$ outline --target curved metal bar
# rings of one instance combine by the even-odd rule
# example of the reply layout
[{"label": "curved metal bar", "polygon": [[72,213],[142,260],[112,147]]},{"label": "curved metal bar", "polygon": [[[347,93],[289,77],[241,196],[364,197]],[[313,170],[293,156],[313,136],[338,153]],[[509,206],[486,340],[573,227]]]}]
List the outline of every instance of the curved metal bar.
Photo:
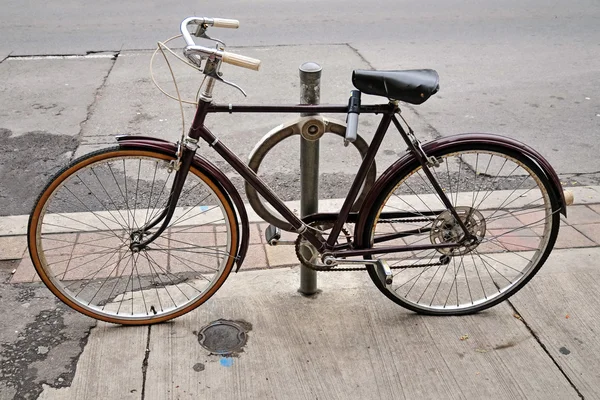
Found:
[{"label": "curved metal bar", "polygon": [[[309,121],[317,119],[324,122],[324,129],[323,134],[329,132],[344,138],[346,127],[344,123],[340,121],[328,119],[316,116],[307,116],[298,118],[286,124],[280,125],[269,132],[258,142],[250,153],[248,166],[256,173],[259,168],[261,163],[268,152],[280,142],[293,135],[300,135],[307,130],[304,128],[311,123]],[[246,181],[245,188],[249,203],[256,213],[267,222],[283,230],[295,232],[296,230],[286,221],[269,210],[263,202],[254,188]],[[376,167],[374,162],[369,171],[360,195],[352,207],[351,211],[358,211],[376,179]],[[360,154],[362,159],[365,157],[369,147],[363,138],[359,135],[353,144]]]}]

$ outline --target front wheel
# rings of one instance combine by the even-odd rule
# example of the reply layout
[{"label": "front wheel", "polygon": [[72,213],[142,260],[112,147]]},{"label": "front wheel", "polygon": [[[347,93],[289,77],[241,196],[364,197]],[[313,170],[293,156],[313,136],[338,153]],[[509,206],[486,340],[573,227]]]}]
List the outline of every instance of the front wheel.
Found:
[{"label": "front wheel", "polygon": [[[454,214],[446,209],[421,167],[415,160],[396,174],[381,192],[369,212],[362,242],[372,247],[434,245],[440,247],[382,254],[380,258],[385,259],[392,269],[393,281],[392,285],[384,285],[373,267],[368,267],[370,276],[378,288],[390,299],[402,306],[419,313],[437,315],[457,315],[473,313],[486,309],[510,297],[526,284],[540,268],[553,248],[559,229],[559,207],[548,178],[534,162],[520,154],[498,145],[459,143],[432,154],[439,162],[439,166],[429,168],[471,235],[471,240],[463,240],[465,235]],[[463,243],[455,248],[441,246]]]},{"label": "front wheel", "polygon": [[150,223],[165,209],[176,172],[172,167],[173,155],[142,149],[111,148],[83,156],[59,172],[43,191],[34,207],[29,221],[28,240],[31,258],[41,279],[55,295],[72,308],[96,319],[123,324],[146,324],[164,321],[190,311],[211,297],[226,279],[233,266],[238,233],[234,210],[229,199],[214,179],[192,166],[180,195],[176,210],[164,232],[155,240],[139,250],[132,245],[148,239],[162,225]]}]

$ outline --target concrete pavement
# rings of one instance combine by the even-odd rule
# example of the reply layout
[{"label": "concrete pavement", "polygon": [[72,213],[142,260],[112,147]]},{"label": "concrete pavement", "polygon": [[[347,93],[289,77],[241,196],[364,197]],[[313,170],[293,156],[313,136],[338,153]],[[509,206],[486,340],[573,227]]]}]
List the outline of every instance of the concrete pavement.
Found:
[{"label": "concrete pavement", "polygon": [[[299,272],[292,246],[266,246],[260,220],[253,214],[250,254],[240,273],[232,275],[214,298],[191,313],[164,324],[148,327],[122,327],[91,320],[63,308],[59,336],[70,326],[85,337],[79,348],[49,341],[22,347],[23,354],[2,352],[4,367],[12,366],[32,352],[39,357],[34,363],[38,368],[60,360],[73,364],[71,372],[37,382],[37,386],[15,385],[20,376],[2,380],[0,399],[26,394],[25,398],[62,399],[130,398],[301,399],[310,398],[331,399],[498,398],[557,399],[598,397],[600,346],[594,333],[599,327],[595,312],[600,306],[596,293],[600,277],[596,264],[600,253],[600,187],[574,187],[576,204],[569,208],[569,219],[564,219],[557,244],[545,266],[528,285],[508,301],[479,314],[465,317],[422,317],[401,308],[380,294],[364,272],[318,274],[320,293],[310,298],[298,294]],[[0,236],[1,259],[13,266],[7,285],[18,290],[34,289],[44,292],[28,260],[23,232],[25,218],[13,217],[0,225],[14,227],[11,235]],[[248,342],[231,357],[211,353],[200,345],[198,331],[219,319],[241,323],[247,330]],[[17,343],[42,334],[32,325],[17,331]],[[24,377],[32,373],[30,363],[9,370]],[[20,305],[34,308],[43,296],[34,296]],[[325,201],[321,209],[335,208],[336,201]]]}]

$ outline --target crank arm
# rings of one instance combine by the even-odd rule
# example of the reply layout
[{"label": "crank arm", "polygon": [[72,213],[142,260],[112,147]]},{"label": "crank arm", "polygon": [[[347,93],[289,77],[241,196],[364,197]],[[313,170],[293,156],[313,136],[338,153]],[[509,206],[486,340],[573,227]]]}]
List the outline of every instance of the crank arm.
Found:
[{"label": "crank arm", "polygon": [[393,282],[393,278],[392,271],[388,264],[385,260],[379,259],[348,260],[341,258],[335,258],[329,255],[325,255],[323,258],[324,265],[325,264],[332,267],[341,264],[366,264],[373,265],[378,276],[383,286],[387,287],[391,286]]}]

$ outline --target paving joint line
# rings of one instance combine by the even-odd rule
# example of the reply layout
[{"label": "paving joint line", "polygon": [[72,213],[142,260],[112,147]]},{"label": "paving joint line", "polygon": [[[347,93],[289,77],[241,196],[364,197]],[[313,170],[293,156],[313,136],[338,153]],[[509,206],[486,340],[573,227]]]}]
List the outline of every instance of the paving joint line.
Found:
[{"label": "paving joint line", "polygon": [[121,50],[100,50],[96,51],[88,51],[84,53],[67,53],[45,54],[14,54],[11,52],[4,60],[26,61],[30,60],[49,59],[66,59],[89,58],[110,58],[118,56]]},{"label": "paving joint line", "polygon": [[349,48],[364,62],[368,65],[371,70],[376,70],[376,68],[372,65],[370,61],[369,61],[360,53],[358,49],[354,47],[349,43],[345,43],[345,45]]},{"label": "paving joint line", "polygon": [[529,332],[533,337],[544,352],[547,355],[567,381],[572,388],[576,392],[580,399],[584,400],[585,398],[576,386],[575,384],[562,367],[553,356],[537,334],[529,324],[525,320],[511,301],[510,299],[506,301],[512,309],[516,318],[521,321]]},{"label": "paving joint line", "polygon": [[582,176],[591,175],[600,174],[600,170],[596,171],[586,172],[563,172],[560,174],[569,175],[578,176]]},{"label": "paving joint line", "polygon": [[70,163],[74,160],[77,150],[80,147],[84,137],[83,134],[84,127],[91,117],[94,109],[98,101],[98,98],[100,93],[106,85],[106,83],[113,69],[120,54],[120,51],[115,53],[112,58],[112,63],[101,83],[94,93],[94,98],[90,105],[87,108],[86,116],[83,121],[80,122],[80,129],[77,138],[79,145],[72,154],[69,161]]},{"label": "paving joint line", "polygon": [[4,62],[5,61],[11,56],[12,52],[11,52],[1,60],[0,59],[0,63]]},{"label": "paving joint line", "polygon": [[150,351],[151,325],[149,325],[148,328],[148,333],[145,354],[142,364],[142,383],[141,396],[141,400],[145,400],[145,394],[147,374],[148,365],[149,361]]},{"label": "paving joint line", "polygon": [[[596,241],[579,229],[577,229],[578,224],[572,225],[568,224],[566,225],[572,227],[575,231],[579,233],[593,243],[596,243]],[[593,247],[599,247],[597,246],[591,246]],[[560,226],[559,228],[559,233],[560,231]],[[591,247],[590,246],[586,246],[589,247]]]},{"label": "paving joint line", "polygon": [[[45,54],[13,54],[13,52],[9,53],[1,62],[8,59],[15,59],[19,60],[55,58],[101,58],[99,57],[92,57],[96,55],[106,55],[107,58],[111,56],[117,56],[122,53],[156,51],[155,47],[152,48],[137,48],[113,50],[108,49],[104,50],[90,50],[83,53],[67,53]],[[262,45],[241,45],[227,46],[231,49],[258,48],[272,48],[287,47],[310,46],[348,46],[348,43],[338,42],[340,43],[323,43],[311,44],[301,43]],[[178,50],[183,50],[184,47],[175,46],[170,48]]]}]

